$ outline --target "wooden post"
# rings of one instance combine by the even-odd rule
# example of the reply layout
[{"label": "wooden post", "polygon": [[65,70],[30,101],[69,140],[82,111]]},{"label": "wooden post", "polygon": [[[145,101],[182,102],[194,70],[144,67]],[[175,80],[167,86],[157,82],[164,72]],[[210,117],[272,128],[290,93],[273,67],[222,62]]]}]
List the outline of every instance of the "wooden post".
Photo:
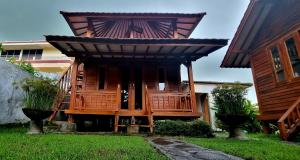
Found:
[{"label": "wooden post", "polygon": [[266,134],[270,134],[271,132],[271,130],[268,122],[263,122],[263,132]]},{"label": "wooden post", "polygon": [[118,133],[118,129],[119,117],[119,113],[117,110],[115,113],[114,129],[114,132],[117,133]]},{"label": "wooden post", "polygon": [[118,99],[116,99],[117,105],[117,109],[118,111],[121,107],[121,87],[119,83],[117,86],[117,94],[116,98]]},{"label": "wooden post", "polygon": [[75,58],[72,69],[71,78],[71,93],[70,102],[70,106],[69,110],[74,110],[74,109],[76,102],[75,103],[76,99],[77,86],[76,88],[77,82],[77,75],[79,62],[78,58]]},{"label": "wooden post", "polygon": [[192,65],[191,61],[188,61],[186,65],[187,66],[189,86],[191,97],[191,103],[193,112],[197,112],[196,107],[196,102],[195,89],[193,77]]},{"label": "wooden post", "polygon": [[129,31],[129,38],[134,38],[133,32],[133,28],[134,24],[133,19],[131,19],[129,29],[130,33]]},{"label": "wooden post", "polygon": [[209,108],[209,104],[208,95],[205,95],[204,100],[204,120],[209,124],[211,124],[210,117]]},{"label": "wooden post", "polygon": [[279,128],[281,138],[284,140],[288,140],[288,134],[287,134],[284,122],[280,122],[278,125],[278,130]]},{"label": "wooden post", "polygon": [[88,20],[88,25],[86,35],[86,37],[91,37],[92,31],[92,25],[90,20]]},{"label": "wooden post", "polygon": [[177,28],[176,21],[174,21],[172,22],[173,30],[173,37],[176,39],[178,39],[178,32]]}]

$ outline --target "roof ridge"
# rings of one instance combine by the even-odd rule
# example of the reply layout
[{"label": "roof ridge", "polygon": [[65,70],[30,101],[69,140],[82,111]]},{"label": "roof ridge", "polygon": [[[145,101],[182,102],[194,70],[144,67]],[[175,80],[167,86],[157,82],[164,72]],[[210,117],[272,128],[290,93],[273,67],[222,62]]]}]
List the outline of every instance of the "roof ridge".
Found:
[{"label": "roof ridge", "polygon": [[169,15],[206,15],[206,12],[189,13],[167,12],[98,12],[94,11],[96,12],[86,11],[60,11],[61,14],[112,14],[119,15],[117,14],[137,15],[142,14],[140,15],[146,14],[151,15],[149,14],[156,15],[162,14]]}]

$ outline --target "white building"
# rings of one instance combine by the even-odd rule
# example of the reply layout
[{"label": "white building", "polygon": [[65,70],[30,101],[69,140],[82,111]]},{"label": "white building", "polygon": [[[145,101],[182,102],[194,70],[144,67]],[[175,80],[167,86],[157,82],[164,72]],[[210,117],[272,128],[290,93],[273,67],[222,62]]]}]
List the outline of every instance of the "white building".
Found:
[{"label": "white building", "polygon": [[33,67],[38,70],[42,72],[57,73],[61,73],[67,69],[72,62],[73,62],[71,58],[68,57],[63,54],[49,43],[45,41],[4,41],[6,42],[1,42],[2,45],[1,58],[8,60],[9,58],[14,57],[17,61],[22,59],[23,60],[27,62],[30,62]]},{"label": "white building", "polygon": [[[214,103],[213,98],[211,92],[212,92],[214,88],[218,87],[219,85],[226,84],[234,84],[231,82],[222,82],[204,81],[194,81],[195,87],[196,99],[197,109],[198,107],[203,114],[201,118],[203,120],[207,122],[211,125],[213,129],[216,129],[215,122],[216,118],[215,115],[215,111],[213,110],[214,106]],[[252,86],[254,84],[250,83],[242,83],[240,84],[248,88]],[[187,81],[184,81],[183,84],[188,84],[187,83]],[[184,88],[186,88],[185,85],[184,86]]]}]

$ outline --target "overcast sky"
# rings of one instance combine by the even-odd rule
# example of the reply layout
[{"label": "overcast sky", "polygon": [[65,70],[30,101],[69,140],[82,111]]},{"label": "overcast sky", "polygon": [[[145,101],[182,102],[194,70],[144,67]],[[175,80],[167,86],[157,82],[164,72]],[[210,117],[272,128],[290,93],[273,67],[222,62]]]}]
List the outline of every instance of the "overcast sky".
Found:
[{"label": "overcast sky", "polygon": [[[191,38],[223,38],[231,40],[233,37],[250,0],[83,0],[1,0],[0,11],[0,41],[33,40],[44,40],[44,35],[73,35],[69,27],[63,18],[58,12],[62,10],[64,11],[117,12],[148,12],[193,13],[206,12],[207,14],[198,25],[191,36]],[[219,68],[228,47],[227,46],[193,63],[194,76],[194,80],[205,81],[213,81],[232,82],[236,81],[245,82],[253,82],[251,69],[223,69]],[[255,95],[254,86],[249,91],[248,98],[255,102],[257,101]],[[184,68],[181,75],[186,79],[187,74]]]}]

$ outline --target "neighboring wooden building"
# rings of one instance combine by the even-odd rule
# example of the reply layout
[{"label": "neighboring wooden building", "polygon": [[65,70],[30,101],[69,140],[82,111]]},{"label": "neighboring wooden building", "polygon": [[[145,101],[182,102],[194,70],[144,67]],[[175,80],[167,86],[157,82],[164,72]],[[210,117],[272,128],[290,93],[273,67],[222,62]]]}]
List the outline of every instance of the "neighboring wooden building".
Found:
[{"label": "neighboring wooden building", "polygon": [[[192,119],[201,117],[201,112],[197,109],[196,102],[192,66],[192,62],[226,45],[228,40],[218,39],[188,39],[189,36],[205,14],[206,13],[192,14],[187,14],[169,13],[165,14],[157,13],[129,13],[61,12],[71,28],[75,36],[46,36],[46,40],[62,52],[69,57],[75,57],[74,64],[65,73],[60,81],[61,93],[59,93],[56,103],[56,110],[50,119],[52,119],[57,111],[62,110],[69,116],[69,122],[78,122],[94,118],[97,124],[108,125],[113,124],[113,130],[116,132],[123,127],[126,127],[129,121],[132,126],[137,125],[141,127],[148,128],[151,133],[153,129],[153,119],[164,119],[168,118],[185,119]],[[189,86],[188,92],[182,91],[180,73],[180,65],[183,64],[188,68]],[[69,93],[70,89],[70,105],[66,106],[63,97]]]},{"label": "neighboring wooden building", "polygon": [[253,75],[260,109],[259,119],[265,122],[265,131],[268,131],[268,122],[279,122],[279,127],[282,138],[287,140],[295,134],[300,125],[300,64],[300,5],[299,0],[252,0],[244,16],[224,59],[221,67],[246,68],[252,68]]}]

